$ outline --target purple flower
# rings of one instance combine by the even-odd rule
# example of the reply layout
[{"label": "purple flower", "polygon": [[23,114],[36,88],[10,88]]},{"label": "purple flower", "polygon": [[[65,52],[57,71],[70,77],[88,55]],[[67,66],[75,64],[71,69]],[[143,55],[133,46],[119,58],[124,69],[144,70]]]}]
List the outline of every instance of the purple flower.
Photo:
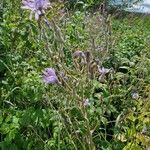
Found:
[{"label": "purple flower", "polygon": [[54,69],[52,68],[46,68],[43,72],[43,81],[47,84],[53,84],[58,82],[58,78],[57,77]]},{"label": "purple flower", "polygon": [[109,73],[110,69],[107,69],[103,67],[102,68],[98,68],[98,70],[101,75],[105,75],[105,74]]},{"label": "purple flower", "polygon": [[22,2],[23,6],[20,8],[25,9],[27,9],[31,11],[30,15],[30,19],[32,19],[33,12],[34,14],[35,12],[35,19],[38,20],[40,16],[44,14],[46,12],[44,10],[48,8],[49,6],[50,8],[50,5],[49,0],[22,0]]},{"label": "purple flower", "polygon": [[139,94],[135,92],[136,93],[132,93],[131,95],[133,100],[134,99],[136,100],[139,99]]},{"label": "purple flower", "polygon": [[79,57],[80,58],[85,58],[86,57],[84,53],[84,52],[81,51],[77,51],[73,53],[73,57],[75,58]]},{"label": "purple flower", "polygon": [[143,128],[141,133],[144,134],[146,134],[148,131],[147,127],[145,127]]}]

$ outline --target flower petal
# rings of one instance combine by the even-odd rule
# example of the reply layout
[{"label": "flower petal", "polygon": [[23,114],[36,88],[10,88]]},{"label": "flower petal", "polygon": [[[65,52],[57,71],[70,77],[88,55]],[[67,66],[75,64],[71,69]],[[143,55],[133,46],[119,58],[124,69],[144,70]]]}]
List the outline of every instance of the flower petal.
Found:
[{"label": "flower petal", "polygon": [[43,80],[46,84],[53,84],[58,82],[58,78],[55,76],[48,76],[50,77],[45,76],[44,75]]},{"label": "flower petal", "polygon": [[30,20],[32,20],[33,12],[32,10],[29,17]]},{"label": "flower petal", "polygon": [[35,13],[35,19],[38,20],[40,15],[36,12]]},{"label": "flower petal", "polygon": [[[34,11],[35,15],[35,19],[38,20],[40,15],[45,13],[44,9],[48,9],[46,8],[50,7],[50,5],[49,0],[22,0],[22,2],[23,6],[20,8],[25,9],[27,9],[32,11],[32,14]],[[30,18],[32,18],[31,15]]]},{"label": "flower petal", "polygon": [[44,72],[51,76],[56,76],[55,70],[52,68],[46,68]]}]

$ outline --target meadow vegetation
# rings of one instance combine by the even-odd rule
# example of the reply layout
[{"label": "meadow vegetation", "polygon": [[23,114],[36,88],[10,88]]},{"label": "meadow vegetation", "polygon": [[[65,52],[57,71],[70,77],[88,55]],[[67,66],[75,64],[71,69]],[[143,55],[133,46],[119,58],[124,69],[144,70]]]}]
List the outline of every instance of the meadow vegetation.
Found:
[{"label": "meadow vegetation", "polygon": [[[0,11],[0,94],[0,148],[3,150],[150,150],[150,43],[150,16],[127,14],[117,18],[115,13],[110,14],[104,9],[101,1],[83,1],[77,5],[67,1],[66,2],[54,1],[50,5],[45,11],[39,9],[36,16],[33,14],[32,18],[29,10],[22,9],[23,3],[19,0],[6,0],[1,4]],[[96,11],[92,9],[96,6]],[[37,13],[34,9],[33,13]]]}]

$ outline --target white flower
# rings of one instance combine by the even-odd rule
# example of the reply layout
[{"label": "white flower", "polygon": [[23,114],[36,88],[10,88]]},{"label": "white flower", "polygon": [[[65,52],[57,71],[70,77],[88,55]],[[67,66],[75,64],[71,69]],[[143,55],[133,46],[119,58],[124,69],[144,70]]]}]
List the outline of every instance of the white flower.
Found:
[{"label": "white flower", "polygon": [[137,93],[132,93],[131,95],[133,100],[134,98],[135,100],[139,99],[139,94]]},{"label": "white flower", "polygon": [[89,99],[85,99],[83,102],[83,105],[86,106],[90,106],[91,104],[89,101]]}]

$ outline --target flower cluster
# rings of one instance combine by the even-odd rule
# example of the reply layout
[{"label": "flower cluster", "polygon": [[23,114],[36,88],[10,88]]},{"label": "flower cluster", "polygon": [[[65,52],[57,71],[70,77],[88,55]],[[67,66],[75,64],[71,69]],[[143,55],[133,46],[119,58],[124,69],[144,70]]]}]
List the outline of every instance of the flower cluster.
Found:
[{"label": "flower cluster", "polygon": [[[63,79],[62,81],[63,83],[63,80],[68,80],[67,76],[62,72],[61,72],[56,75],[55,70],[52,68],[46,68],[43,72],[43,79],[44,83],[49,84],[59,83],[58,82],[58,80],[60,84],[61,83],[61,79]],[[82,58],[84,62],[85,60],[85,63],[89,63],[90,64],[88,69],[90,74],[94,73],[91,70],[93,59],[89,60],[87,60],[93,57],[89,55],[91,54],[89,52],[75,51],[73,54],[73,58],[76,58],[74,59],[78,58],[82,60]],[[107,73],[111,72],[109,71],[111,70],[103,67],[98,66],[98,63],[96,63],[96,69],[95,71],[99,73],[101,77],[104,77]],[[84,102],[84,104],[85,106],[90,104],[87,98]]]},{"label": "flower cluster", "polygon": [[43,72],[43,79],[44,83],[49,84],[53,84],[58,82],[58,78],[54,69],[52,68],[46,68]]}]

